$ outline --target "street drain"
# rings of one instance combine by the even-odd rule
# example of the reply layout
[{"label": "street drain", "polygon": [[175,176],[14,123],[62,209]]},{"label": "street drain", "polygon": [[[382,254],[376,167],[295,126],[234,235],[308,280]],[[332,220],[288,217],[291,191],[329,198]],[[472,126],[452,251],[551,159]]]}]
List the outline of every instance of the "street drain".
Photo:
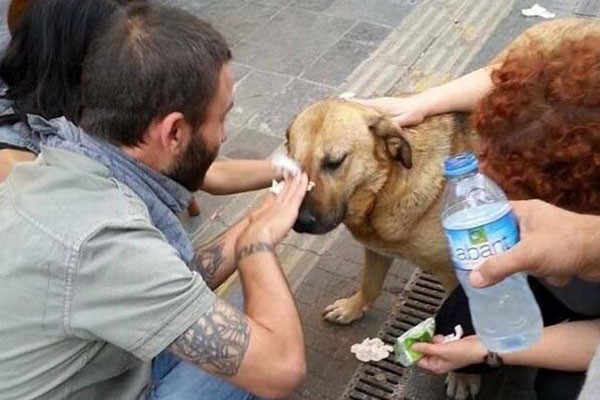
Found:
[{"label": "street drain", "polygon": [[[389,315],[378,335],[385,343],[393,345],[397,337],[415,325],[434,314],[440,306],[445,296],[443,287],[432,275],[416,270],[400,294]],[[399,400],[404,398],[404,385],[402,380],[405,368],[391,360],[393,355],[387,359],[377,362],[362,363],[355,373],[340,400]]]}]

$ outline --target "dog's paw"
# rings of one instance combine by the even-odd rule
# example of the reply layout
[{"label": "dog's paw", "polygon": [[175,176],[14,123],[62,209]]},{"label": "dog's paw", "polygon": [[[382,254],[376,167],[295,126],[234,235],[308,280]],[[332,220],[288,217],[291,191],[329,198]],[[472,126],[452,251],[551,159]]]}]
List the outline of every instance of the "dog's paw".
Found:
[{"label": "dog's paw", "polygon": [[446,378],[446,394],[449,399],[460,400],[475,399],[480,390],[481,382],[481,375],[450,372]]},{"label": "dog's paw", "polygon": [[329,305],[323,310],[323,318],[330,322],[338,324],[349,324],[354,321],[363,317],[368,308],[361,303],[354,295],[352,297],[344,299],[340,299]]}]

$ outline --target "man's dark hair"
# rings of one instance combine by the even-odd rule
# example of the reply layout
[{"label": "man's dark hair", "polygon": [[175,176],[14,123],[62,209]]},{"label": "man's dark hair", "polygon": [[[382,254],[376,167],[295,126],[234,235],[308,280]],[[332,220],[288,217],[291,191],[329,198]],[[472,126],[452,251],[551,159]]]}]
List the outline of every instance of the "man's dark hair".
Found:
[{"label": "man's dark hair", "polygon": [[20,20],[9,43],[0,60],[0,77],[7,86],[5,97],[14,101],[18,110],[23,115],[27,113],[40,115],[46,118],[64,116],[76,122],[80,108],[82,63],[92,36],[98,28],[119,6],[125,4],[126,0],[31,0]]},{"label": "man's dark hair", "polygon": [[189,123],[196,128],[203,122],[209,105],[216,93],[222,66],[231,59],[231,52],[224,38],[209,24],[182,10],[155,4],[132,5],[113,15],[103,31],[92,41],[83,70],[81,127],[90,134],[100,137],[116,145],[133,146],[143,141],[144,132],[154,118],[161,118],[172,112],[181,112]]}]

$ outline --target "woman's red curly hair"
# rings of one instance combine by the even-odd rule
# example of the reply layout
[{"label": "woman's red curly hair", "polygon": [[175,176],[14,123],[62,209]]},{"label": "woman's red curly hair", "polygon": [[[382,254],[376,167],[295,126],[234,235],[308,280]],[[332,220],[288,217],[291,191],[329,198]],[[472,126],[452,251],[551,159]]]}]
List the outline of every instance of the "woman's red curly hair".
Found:
[{"label": "woman's red curly hair", "polygon": [[542,46],[537,45],[510,54],[501,67],[492,73],[493,89],[478,105],[472,117],[472,122],[481,139],[480,157],[483,169],[504,188],[510,198],[517,199],[538,198],[573,211],[600,214],[600,37],[588,37],[579,41],[564,41],[559,47],[545,51]]}]

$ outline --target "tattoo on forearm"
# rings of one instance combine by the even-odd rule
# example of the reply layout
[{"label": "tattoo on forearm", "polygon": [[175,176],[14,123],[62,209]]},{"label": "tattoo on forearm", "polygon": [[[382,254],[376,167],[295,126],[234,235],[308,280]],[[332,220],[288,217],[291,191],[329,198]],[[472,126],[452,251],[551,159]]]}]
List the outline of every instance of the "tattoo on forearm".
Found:
[{"label": "tattoo on forearm", "polygon": [[274,249],[272,245],[264,242],[256,242],[258,243],[253,243],[245,246],[241,248],[237,257],[238,262],[242,259],[252,254],[260,252],[267,252],[274,253]]},{"label": "tattoo on forearm", "polygon": [[223,253],[224,247],[224,242],[219,240],[213,243],[212,243],[206,247],[197,249],[195,255],[190,264],[191,269],[200,273],[210,288],[214,288],[218,285],[215,279],[218,271],[224,263],[226,258]]},{"label": "tattoo on forearm", "polygon": [[239,369],[249,344],[250,332],[250,327],[244,314],[221,300],[217,299],[212,309],[187,331],[171,344],[170,350],[184,359],[197,365],[207,371],[229,376],[235,375]]}]

